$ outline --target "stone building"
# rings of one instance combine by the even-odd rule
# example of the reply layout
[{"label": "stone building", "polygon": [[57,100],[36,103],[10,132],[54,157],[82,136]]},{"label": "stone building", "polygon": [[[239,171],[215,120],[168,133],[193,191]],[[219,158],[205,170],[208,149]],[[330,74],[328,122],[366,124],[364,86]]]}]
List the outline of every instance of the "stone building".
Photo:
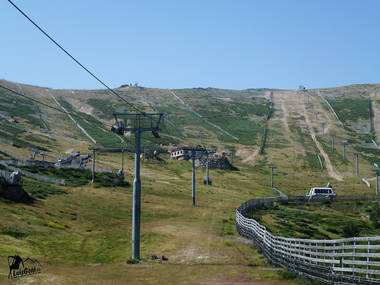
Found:
[{"label": "stone building", "polygon": [[199,147],[187,147],[186,146],[177,148],[171,150],[171,159],[180,160],[189,160],[194,153],[196,157],[199,157],[206,154],[206,149],[198,146]]}]

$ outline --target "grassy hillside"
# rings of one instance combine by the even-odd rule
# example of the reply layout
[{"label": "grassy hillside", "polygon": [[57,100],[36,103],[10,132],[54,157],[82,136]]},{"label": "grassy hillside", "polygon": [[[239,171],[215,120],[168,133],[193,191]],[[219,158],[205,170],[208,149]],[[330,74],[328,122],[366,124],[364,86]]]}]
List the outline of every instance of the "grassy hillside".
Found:
[{"label": "grassy hillside", "polygon": [[329,201],[314,203],[308,203],[301,205],[296,203],[280,204],[270,208],[264,207],[250,214],[250,216],[266,226],[269,231],[277,235],[288,237],[324,239],[334,239],[361,236],[379,236],[380,230],[377,220],[380,212],[378,203],[374,202],[343,202],[331,203]]},{"label": "grassy hillside", "polygon": [[[125,264],[131,255],[131,218],[133,154],[126,155],[126,177],[124,186],[111,186],[112,177],[97,175],[95,185],[91,185],[89,171],[63,170],[32,168],[27,170],[52,177],[67,179],[67,187],[51,185],[28,179],[24,180],[25,189],[36,199],[34,203],[26,205],[0,200],[0,283],[15,283],[7,280],[7,256],[15,253],[36,258],[43,262],[43,274],[27,278],[31,284],[100,284],[125,284],[125,280],[132,284],[140,283],[155,284],[160,280],[167,284],[244,284],[258,282],[262,284],[306,284],[278,268],[271,267],[252,243],[237,235],[234,220],[236,207],[250,198],[276,196],[269,186],[270,173],[268,165],[276,165],[274,180],[276,188],[288,195],[303,195],[312,187],[323,185],[330,181],[338,195],[374,194],[373,162],[380,164],[380,154],[372,142],[377,140],[380,95],[377,85],[359,85],[327,89],[301,91],[264,89],[230,90],[203,88],[170,90],[136,87],[123,87],[116,90],[125,98],[147,112],[162,112],[166,114],[158,139],[145,132],[142,146],[170,148],[176,145],[198,145],[202,135],[202,143],[228,155],[234,149],[234,164],[239,171],[211,170],[212,187],[203,185],[204,169],[196,169],[197,206],[191,206],[191,163],[184,161],[171,161],[168,154],[161,154],[162,161],[142,161],[142,234],[141,249],[143,260],[140,264]],[[119,136],[109,131],[113,121],[112,112],[132,112],[129,107],[104,90],[57,90],[1,81],[9,87],[57,108],[61,108],[57,102],[73,114],[73,118],[98,142],[94,145],[65,113],[35,105],[0,89],[0,159],[18,158],[29,159],[34,149],[47,150],[47,160],[54,161],[76,151],[87,154],[92,146],[134,146],[134,134]],[[371,220],[364,221],[359,217],[369,215],[374,205],[334,205],[323,205],[329,211],[330,219],[318,210],[296,205],[281,206],[272,213],[262,212],[257,213],[274,233],[315,238],[344,236],[344,227],[331,231],[332,220],[357,224],[364,234],[377,234],[378,230]],[[116,171],[122,167],[120,154],[97,153],[97,167]],[[301,215],[310,220],[313,213],[318,213],[321,226],[302,229]],[[361,152],[359,177],[355,175],[355,162],[353,154],[356,150]],[[150,260],[151,254],[166,255],[170,261]],[[347,158],[343,158],[341,141],[348,141]],[[263,154],[258,153],[263,140],[265,125],[267,129]],[[342,126],[323,98],[329,102],[343,124]],[[331,148],[331,132],[335,133],[335,150]],[[371,184],[370,189],[361,181],[365,177]],[[267,119],[270,104],[274,104],[271,116]],[[355,211],[347,216],[348,207],[355,207]],[[326,122],[325,133],[322,133],[321,122]],[[371,115],[375,125],[371,129]],[[47,131],[41,119],[49,126]]]}]

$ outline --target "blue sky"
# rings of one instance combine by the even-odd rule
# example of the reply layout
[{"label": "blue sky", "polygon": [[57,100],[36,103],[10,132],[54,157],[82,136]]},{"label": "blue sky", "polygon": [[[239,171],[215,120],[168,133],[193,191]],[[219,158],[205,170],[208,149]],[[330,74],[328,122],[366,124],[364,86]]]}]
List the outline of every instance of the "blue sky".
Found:
[{"label": "blue sky", "polygon": [[[360,83],[379,83],[380,65],[380,1],[374,0],[260,0],[235,1],[213,0],[193,1],[177,0],[126,1],[74,0],[13,0],[19,6],[85,65],[113,88],[126,83],[139,82],[141,86],[164,88],[212,87],[238,89],[267,87],[272,88],[295,89],[301,84],[309,88],[328,87]],[[75,88],[79,89],[102,88],[97,82],[77,66],[18,13],[7,1],[3,0],[0,4],[0,78],[14,81],[55,88]]]}]

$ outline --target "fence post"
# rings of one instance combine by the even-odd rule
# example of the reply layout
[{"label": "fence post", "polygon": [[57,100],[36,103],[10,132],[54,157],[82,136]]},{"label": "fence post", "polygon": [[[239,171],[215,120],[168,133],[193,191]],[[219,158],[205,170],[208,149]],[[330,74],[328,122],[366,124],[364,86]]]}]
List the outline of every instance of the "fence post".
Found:
[{"label": "fence post", "polygon": [[343,275],[344,260],[344,248],[345,244],[343,241],[342,246],[342,252],[341,267],[342,269],[341,274]]},{"label": "fence post", "polygon": [[355,270],[356,266],[355,264],[356,248],[356,242],[354,239],[353,244],[353,270],[352,275],[355,275]]},{"label": "fence post", "polygon": [[366,278],[368,278],[369,262],[370,245],[370,241],[368,239],[367,245],[368,243],[367,254],[368,254],[366,260],[367,263],[366,266],[367,269]]}]

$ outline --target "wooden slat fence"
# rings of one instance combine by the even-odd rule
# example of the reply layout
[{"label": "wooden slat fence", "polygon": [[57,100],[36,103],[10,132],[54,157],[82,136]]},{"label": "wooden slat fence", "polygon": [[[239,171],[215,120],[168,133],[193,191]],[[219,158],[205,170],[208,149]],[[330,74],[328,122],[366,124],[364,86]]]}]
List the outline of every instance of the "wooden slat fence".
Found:
[{"label": "wooden slat fence", "polygon": [[[293,197],[284,197],[250,200],[240,206],[236,211],[236,222],[237,230],[239,234],[253,240],[261,249],[263,253],[271,263],[287,268],[289,270],[324,283],[333,284],[380,284],[380,236],[366,237],[358,237],[329,240],[296,239],[279,236],[275,236],[268,232],[265,227],[253,219],[246,218],[244,215],[258,207],[263,206],[273,206],[274,202],[280,202],[292,201],[307,202],[307,198],[302,196],[297,196]],[[334,197],[335,201],[379,200],[379,197],[347,197]]]}]

